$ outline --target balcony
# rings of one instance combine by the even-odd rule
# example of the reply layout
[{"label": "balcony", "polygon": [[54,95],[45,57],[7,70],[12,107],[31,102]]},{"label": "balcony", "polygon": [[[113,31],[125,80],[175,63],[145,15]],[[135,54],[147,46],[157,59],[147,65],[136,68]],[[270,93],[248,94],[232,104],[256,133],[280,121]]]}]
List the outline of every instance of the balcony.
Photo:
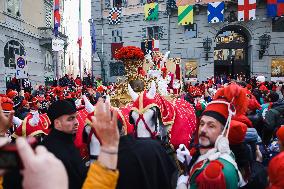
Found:
[{"label": "balcony", "polygon": [[[53,33],[53,29],[48,27],[40,27],[38,28],[40,32],[39,32],[41,37],[40,42],[40,46],[44,47],[51,50],[52,48],[52,40],[54,37]],[[58,37],[63,40],[67,43],[68,36],[67,36],[64,34],[60,32],[59,33]]]}]

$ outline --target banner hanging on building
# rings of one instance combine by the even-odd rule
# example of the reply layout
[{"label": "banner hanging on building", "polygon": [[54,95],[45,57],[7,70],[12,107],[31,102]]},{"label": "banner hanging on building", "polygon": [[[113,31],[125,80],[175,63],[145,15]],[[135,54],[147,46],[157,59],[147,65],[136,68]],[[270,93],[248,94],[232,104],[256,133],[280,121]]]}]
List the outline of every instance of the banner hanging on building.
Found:
[{"label": "banner hanging on building", "polygon": [[183,6],[178,6],[178,24],[181,25],[186,25],[193,24],[193,6],[191,5],[187,5]]},{"label": "banner hanging on building", "polygon": [[158,3],[148,3],[150,4],[145,4],[144,9],[145,16],[145,20],[149,21],[150,20],[158,20],[158,11],[159,13]]},{"label": "banner hanging on building", "polygon": [[244,21],[255,20],[256,18],[255,14],[256,12],[256,0],[238,0],[238,21]]},{"label": "banner hanging on building", "polygon": [[[189,5],[202,4],[206,4],[216,2],[216,0],[176,0],[176,6],[182,6]],[[231,1],[229,0],[224,0],[227,1]]]},{"label": "banner hanging on building", "polygon": [[215,2],[213,3],[209,3],[208,6],[208,12],[207,10],[208,16],[208,23],[214,23],[223,22],[224,20],[224,13],[225,3],[223,2]]},{"label": "banner hanging on building", "polygon": [[60,22],[61,18],[59,11],[59,7],[60,3],[59,5],[59,0],[55,0],[54,3],[54,31],[53,31],[55,36],[57,37],[59,32],[59,30],[58,30],[60,26]]},{"label": "banner hanging on building", "polygon": [[29,73],[28,75],[27,63],[26,58],[23,56],[15,55],[16,67],[16,77],[17,79],[21,79],[28,78],[28,77]]},{"label": "banner hanging on building", "polygon": [[111,9],[110,9],[108,18],[109,22],[110,25],[114,25],[122,23],[121,22],[121,20],[122,8],[120,7],[121,8],[115,7]]},{"label": "banner hanging on building", "polygon": [[274,17],[279,16],[279,17],[283,15],[284,15],[284,0],[267,0],[267,13],[268,17]]}]

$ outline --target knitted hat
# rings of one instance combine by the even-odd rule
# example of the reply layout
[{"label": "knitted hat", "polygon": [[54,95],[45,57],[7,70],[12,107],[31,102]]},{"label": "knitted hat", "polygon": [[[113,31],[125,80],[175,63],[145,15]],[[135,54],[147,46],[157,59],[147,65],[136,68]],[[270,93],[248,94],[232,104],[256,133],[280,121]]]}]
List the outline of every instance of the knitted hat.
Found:
[{"label": "knitted hat", "polygon": [[268,173],[270,182],[270,186],[269,189],[283,189],[284,187],[284,152],[281,152],[281,153],[274,157],[270,162],[268,168]]},{"label": "knitted hat", "polygon": [[284,125],[282,126],[277,130],[276,135],[279,141],[280,140],[284,145]]},{"label": "knitted hat", "polygon": [[228,134],[229,143],[232,145],[239,144],[243,142],[246,134],[247,129],[247,125],[241,122],[234,120],[232,120],[230,125],[229,136]]},{"label": "knitted hat", "polygon": [[51,104],[49,108],[48,109],[47,114],[51,122],[52,125],[54,121],[54,120],[58,118],[63,115],[69,115],[77,112],[76,106],[74,102],[70,100],[58,100]]}]

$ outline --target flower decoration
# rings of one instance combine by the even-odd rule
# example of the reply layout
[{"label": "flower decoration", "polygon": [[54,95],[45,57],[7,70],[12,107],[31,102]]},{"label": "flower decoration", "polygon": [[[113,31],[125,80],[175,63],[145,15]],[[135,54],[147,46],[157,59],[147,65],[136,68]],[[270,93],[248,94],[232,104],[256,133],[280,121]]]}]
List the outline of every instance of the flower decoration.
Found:
[{"label": "flower decoration", "polygon": [[124,61],[125,60],[143,60],[144,58],[144,54],[142,50],[138,47],[132,46],[125,46],[127,47],[123,47],[115,53],[114,58],[118,60]]}]

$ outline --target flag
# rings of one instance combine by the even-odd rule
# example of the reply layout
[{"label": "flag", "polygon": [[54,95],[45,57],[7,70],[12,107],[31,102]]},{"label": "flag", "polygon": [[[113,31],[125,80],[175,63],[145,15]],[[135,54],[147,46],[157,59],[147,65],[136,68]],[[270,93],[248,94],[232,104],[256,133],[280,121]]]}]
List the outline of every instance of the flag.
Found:
[{"label": "flag", "polygon": [[91,36],[92,44],[92,53],[95,53],[96,49],[96,39],[95,26],[93,18],[92,20],[92,32]]},{"label": "flag", "polygon": [[152,52],[152,41],[151,40],[147,40],[143,42],[141,42],[141,50],[145,53],[143,54],[148,54],[151,50]]},{"label": "flag", "polygon": [[77,43],[79,46],[80,49],[82,46],[82,23],[79,19],[78,24],[78,38]]},{"label": "flag", "polygon": [[81,14],[81,0],[79,0],[79,14],[78,29],[78,38],[77,43],[79,46],[80,49],[82,46],[82,29]]},{"label": "flag", "polygon": [[181,25],[186,25],[193,24],[193,6],[191,5],[187,5],[183,6],[178,6],[178,24]]},{"label": "flag", "polygon": [[59,10],[59,0],[55,0],[54,3],[54,10]]},{"label": "flag", "polygon": [[120,24],[121,20],[122,9],[121,7],[117,8],[119,7],[115,7],[111,9],[110,9],[108,18],[109,22],[110,25],[119,24]]},{"label": "flag", "polygon": [[284,0],[267,0],[267,13],[268,17],[274,17],[279,16],[279,17],[284,15]]},{"label": "flag", "polygon": [[148,3],[150,4],[145,4],[144,9],[145,16],[145,20],[158,20],[158,11],[159,13],[158,3]]},{"label": "flag", "polygon": [[255,15],[256,9],[256,0],[238,0],[238,21],[245,21],[254,20],[256,19]]},{"label": "flag", "polygon": [[55,36],[57,37],[59,32],[58,29],[60,26],[60,22],[61,18],[59,10],[59,0],[55,0],[54,3],[54,29],[53,31]]},{"label": "flag", "polygon": [[224,20],[224,11],[225,3],[223,2],[215,2],[213,3],[209,3],[208,6],[208,12],[207,10],[208,16],[208,22],[211,23],[223,22]]},{"label": "flag", "polygon": [[112,58],[114,58],[115,53],[123,47],[123,43],[111,43],[111,50]]},{"label": "flag", "polygon": [[159,40],[157,40],[153,39],[152,42],[152,50],[155,51],[159,51]]},{"label": "flag", "polygon": [[[207,4],[212,3],[217,1],[215,0],[176,0],[176,5],[179,6],[191,5],[200,4]],[[223,0],[226,1],[231,1],[229,0]]]}]

